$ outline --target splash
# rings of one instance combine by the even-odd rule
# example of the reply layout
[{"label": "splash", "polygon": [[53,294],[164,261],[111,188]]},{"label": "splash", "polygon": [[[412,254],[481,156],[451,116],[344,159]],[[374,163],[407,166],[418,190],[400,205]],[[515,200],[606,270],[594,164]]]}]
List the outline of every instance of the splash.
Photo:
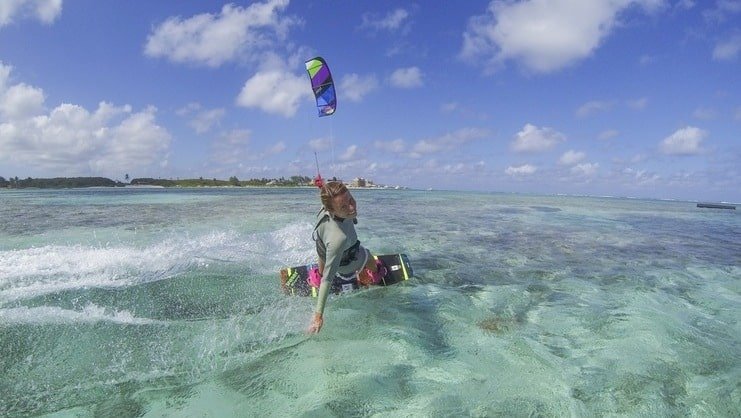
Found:
[{"label": "splash", "polygon": [[94,288],[124,288],[172,278],[196,269],[206,269],[213,263],[245,263],[262,272],[273,272],[288,262],[308,262],[313,255],[309,237],[311,225],[302,223],[289,225],[266,233],[241,234],[233,230],[217,231],[195,236],[186,235],[168,238],[153,244],[144,246],[107,244],[103,246],[75,245],[53,245],[0,252],[0,306],[13,302],[65,291]]},{"label": "splash", "polygon": [[105,322],[117,324],[142,325],[157,324],[166,326],[166,322],[145,318],[141,318],[135,317],[132,313],[127,310],[120,310],[116,311],[90,303],[81,310],[72,310],[49,306],[44,306],[32,308],[24,307],[0,309],[0,322],[6,325],[27,324],[39,325],[54,324],[66,324],[89,323]]}]

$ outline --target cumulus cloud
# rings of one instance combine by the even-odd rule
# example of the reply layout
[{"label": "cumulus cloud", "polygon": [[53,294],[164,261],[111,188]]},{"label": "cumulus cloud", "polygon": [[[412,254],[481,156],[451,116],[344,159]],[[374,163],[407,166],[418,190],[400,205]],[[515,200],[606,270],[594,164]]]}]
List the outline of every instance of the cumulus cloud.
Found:
[{"label": "cumulus cloud", "polygon": [[517,166],[510,166],[505,169],[505,174],[512,176],[521,176],[534,174],[537,170],[536,166],[529,164],[525,164]]},{"label": "cumulus cloud", "polygon": [[359,102],[368,94],[377,88],[379,83],[375,75],[368,75],[362,76],[355,73],[351,73],[343,77],[340,83],[340,89],[343,93],[343,98],[346,98],[350,101],[355,102]]},{"label": "cumulus cloud", "polygon": [[410,156],[414,158],[418,158],[424,154],[430,154],[445,151],[450,151],[459,147],[468,142],[487,137],[490,133],[486,130],[477,128],[464,128],[456,131],[439,137],[420,140],[413,147]]},{"label": "cumulus cloud", "polygon": [[485,14],[471,18],[463,35],[463,44],[460,57],[474,63],[483,63],[488,70],[495,70],[507,60],[517,61],[532,71],[542,73],[552,72],[573,64],[591,55],[619,24],[619,18],[627,8],[638,5],[649,11],[657,9],[664,4],[662,0],[534,0],[530,1],[491,1]]},{"label": "cumulus cloud", "polygon": [[227,62],[239,59],[254,59],[286,38],[289,28],[298,22],[293,18],[280,15],[288,7],[289,0],[269,0],[262,3],[254,3],[245,8],[229,4],[224,5],[220,12],[215,14],[204,13],[185,19],[178,17],[171,17],[161,24],[155,27],[148,37],[144,50],[145,54],[152,57],[163,57],[178,63],[193,63],[213,67],[217,67]]},{"label": "cumulus cloud", "polygon": [[723,61],[727,61],[735,59],[739,54],[741,50],[741,34],[735,34],[735,35],[716,44],[715,48],[713,50],[712,56],[714,60]]},{"label": "cumulus cloud", "polygon": [[256,108],[269,113],[281,115],[287,118],[294,116],[302,99],[312,98],[311,89],[307,89],[305,76],[297,76],[288,72],[277,70],[259,72],[246,81],[236,100],[237,105],[249,108]]},{"label": "cumulus cloud", "polygon": [[43,92],[41,89],[21,83],[12,86],[3,92],[2,100],[0,102],[0,115],[10,120],[20,120],[39,115],[43,112],[43,106],[45,99]]},{"label": "cumulus cloud", "polygon": [[665,138],[660,144],[660,148],[663,153],[669,155],[696,155],[702,153],[701,143],[707,135],[707,132],[698,128],[689,126],[678,130],[671,135]]},{"label": "cumulus cloud", "polygon": [[515,138],[511,145],[511,149],[516,152],[541,152],[553,148],[557,143],[566,140],[564,135],[548,127],[540,128],[531,124],[526,124],[521,131],[517,133]]},{"label": "cumulus cloud", "polygon": [[381,17],[377,15],[368,13],[364,14],[362,18],[362,23],[361,27],[379,31],[388,31],[390,32],[398,30],[407,20],[409,16],[409,12],[403,8],[398,8]]},{"label": "cumulus cloud", "polygon": [[585,152],[581,152],[570,150],[564,153],[559,159],[559,164],[564,165],[573,165],[578,163],[583,160],[586,156]]},{"label": "cumulus cloud", "polygon": [[12,85],[9,81],[10,67],[0,63],[0,160],[25,165],[38,171],[51,172],[57,175],[71,175],[96,174],[115,176],[125,171],[145,168],[156,163],[163,164],[171,139],[170,134],[155,121],[156,108],[150,107],[135,113],[130,106],[118,106],[105,102],[100,102],[97,108],[91,112],[79,105],[64,103],[47,112],[44,103],[44,94],[42,89],[21,83]]},{"label": "cumulus cloud", "polygon": [[412,88],[421,87],[423,84],[423,75],[421,71],[418,67],[408,67],[406,68],[401,68],[394,71],[391,75],[389,81],[392,86],[400,88]]},{"label": "cumulus cloud", "polygon": [[4,0],[0,2],[0,28],[13,22],[15,17],[22,18],[29,17],[34,18],[46,24],[54,23],[52,22],[61,15],[62,7],[62,0]]}]

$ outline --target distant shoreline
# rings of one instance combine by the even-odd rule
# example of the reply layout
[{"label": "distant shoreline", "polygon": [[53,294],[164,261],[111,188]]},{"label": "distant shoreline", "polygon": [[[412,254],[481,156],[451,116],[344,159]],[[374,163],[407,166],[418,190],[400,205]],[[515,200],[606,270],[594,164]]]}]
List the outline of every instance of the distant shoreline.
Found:
[{"label": "distant shoreline", "polygon": [[241,181],[234,176],[227,180],[197,178],[191,179],[179,179],[175,180],[155,178],[135,178],[128,182],[123,182],[103,177],[78,177],[28,178],[22,179],[15,177],[6,179],[0,175],[0,189],[24,189],[28,188],[41,189],[56,189],[102,187],[114,188],[119,187],[161,187],[165,188],[170,187],[248,187],[252,186],[261,187],[285,187],[304,186],[308,187],[313,185],[311,177],[301,176],[293,176],[289,178],[270,179],[264,178]]},{"label": "distant shoreline", "polygon": [[[196,178],[198,179],[175,179],[177,180],[154,178],[135,178],[127,183],[103,177],[75,177],[33,178],[19,179],[18,177],[7,179],[0,176],[0,190],[35,189],[63,189],[88,188],[215,188],[315,188],[312,178],[305,176],[293,176],[289,178],[270,179],[264,178],[259,179],[241,180],[234,176],[227,180]],[[379,186],[359,187],[347,186],[352,189],[408,189],[400,186],[393,187]]]}]

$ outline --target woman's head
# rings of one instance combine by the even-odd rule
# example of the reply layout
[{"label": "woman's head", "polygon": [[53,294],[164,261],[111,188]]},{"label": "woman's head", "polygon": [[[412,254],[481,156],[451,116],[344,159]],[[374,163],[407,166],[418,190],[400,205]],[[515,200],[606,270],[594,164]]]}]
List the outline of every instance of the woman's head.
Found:
[{"label": "woman's head", "polygon": [[334,215],[343,218],[355,218],[357,214],[356,202],[347,188],[342,182],[336,181],[331,181],[324,184],[321,190],[320,196],[322,204],[326,210]]}]

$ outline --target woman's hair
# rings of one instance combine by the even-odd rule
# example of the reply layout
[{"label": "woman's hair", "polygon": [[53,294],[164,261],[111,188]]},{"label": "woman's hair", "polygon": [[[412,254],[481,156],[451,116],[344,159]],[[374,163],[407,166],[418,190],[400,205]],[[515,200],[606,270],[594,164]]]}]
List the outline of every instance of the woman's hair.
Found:
[{"label": "woman's hair", "polygon": [[320,196],[323,207],[329,211],[335,210],[332,206],[333,200],[335,196],[341,195],[348,191],[347,187],[343,183],[339,181],[329,181],[323,185],[321,189]]}]

